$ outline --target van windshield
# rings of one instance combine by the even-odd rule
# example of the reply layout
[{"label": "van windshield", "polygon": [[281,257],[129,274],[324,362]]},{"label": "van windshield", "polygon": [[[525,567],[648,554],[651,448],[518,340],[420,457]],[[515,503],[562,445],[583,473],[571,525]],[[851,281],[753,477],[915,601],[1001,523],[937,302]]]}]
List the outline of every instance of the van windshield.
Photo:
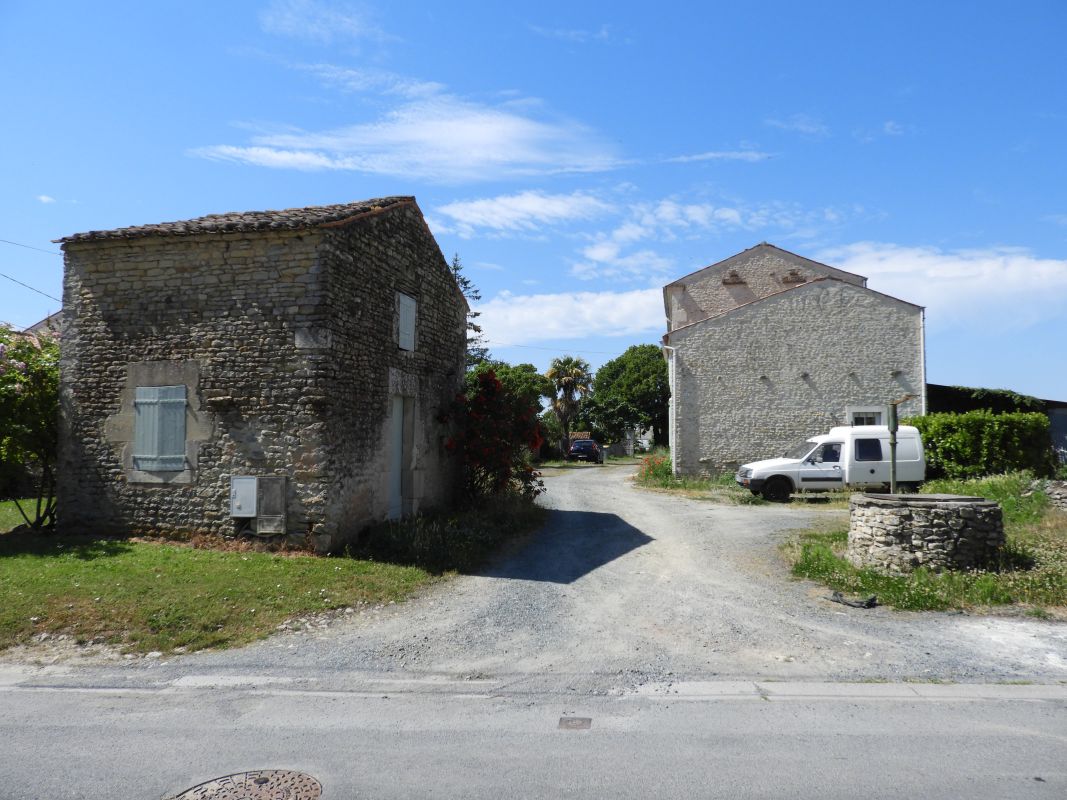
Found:
[{"label": "van windshield", "polygon": [[801,459],[808,455],[817,444],[814,440],[809,440],[797,444],[787,450],[783,455],[784,458],[797,459]]}]

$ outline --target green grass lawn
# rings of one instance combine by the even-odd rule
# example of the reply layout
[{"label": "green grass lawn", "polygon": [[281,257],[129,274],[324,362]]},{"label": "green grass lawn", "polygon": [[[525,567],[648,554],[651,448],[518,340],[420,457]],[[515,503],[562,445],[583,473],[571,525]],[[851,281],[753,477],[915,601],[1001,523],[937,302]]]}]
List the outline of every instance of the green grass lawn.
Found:
[{"label": "green grass lawn", "polygon": [[[6,532],[20,525],[26,523],[19,511],[14,500],[8,500],[6,501],[0,501],[0,533]],[[32,519],[36,506],[36,501],[33,499],[24,499],[20,501],[23,509]]]},{"label": "green grass lawn", "polygon": [[401,600],[448,570],[476,570],[504,541],[536,529],[544,521],[544,508],[515,499],[494,499],[467,511],[384,523],[367,531],[353,558],[211,549],[173,542],[76,537],[37,532],[1,533],[0,543],[0,649],[22,643],[43,632],[73,635],[78,642],[106,642],[132,652],[188,650],[237,645],[265,636],[288,618],[339,608]]},{"label": "green grass lawn", "polygon": [[399,600],[433,578],[425,569],[353,559],[210,550],[175,544],[80,538],[20,533],[0,536],[0,649],[29,640],[36,632],[69,633],[79,641],[104,641],[130,651],[169,651],[180,645],[191,650],[243,643],[266,635],[288,617],[342,607]]},{"label": "green grass lawn", "polygon": [[924,485],[923,493],[946,493],[982,496],[1002,503],[1007,540],[1000,562],[990,570],[934,573],[920,569],[907,576],[885,576],[868,569],[856,569],[842,557],[847,545],[847,524],[803,532],[784,544],[782,549],[796,576],[818,581],[835,590],[863,595],[876,594],[880,603],[901,609],[916,610],[962,609],[1017,604],[1035,617],[1067,616],[1067,514],[1048,507],[1047,499],[1041,492],[1029,493],[1029,476],[1018,474],[966,481],[932,481]]}]

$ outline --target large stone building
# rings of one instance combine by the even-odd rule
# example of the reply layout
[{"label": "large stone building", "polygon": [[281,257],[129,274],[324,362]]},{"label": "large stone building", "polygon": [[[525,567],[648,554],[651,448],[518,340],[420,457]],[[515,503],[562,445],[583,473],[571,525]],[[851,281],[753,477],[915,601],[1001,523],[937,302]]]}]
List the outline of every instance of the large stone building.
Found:
[{"label": "large stone building", "polygon": [[670,369],[671,401],[669,421],[673,465],[676,475],[713,474],[733,469],[745,462],[780,455],[786,447],[841,424],[886,424],[889,403],[911,395],[898,409],[902,417],[925,413],[924,317],[922,307],[868,289],[864,278],[763,243],[666,285],[663,292],[668,329],[663,342]]},{"label": "large stone building", "polygon": [[413,197],[393,197],[357,203],[290,210],[213,215],[187,221],[76,234],[62,239],[65,261],[59,474],[59,523],[65,530],[124,534],[142,532],[231,532],[237,529],[308,536],[319,551],[335,549],[371,522],[450,502],[455,474],[438,417],[463,383],[467,304]]}]

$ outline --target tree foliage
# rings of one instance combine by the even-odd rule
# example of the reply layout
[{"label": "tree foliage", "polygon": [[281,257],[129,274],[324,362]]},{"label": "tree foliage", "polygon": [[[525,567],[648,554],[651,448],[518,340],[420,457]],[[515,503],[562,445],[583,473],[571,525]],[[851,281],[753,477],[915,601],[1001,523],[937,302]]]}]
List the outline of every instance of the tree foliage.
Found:
[{"label": "tree foliage", "polygon": [[[468,369],[491,358],[481,327],[475,321],[481,313],[472,310],[467,313],[467,336],[466,365]],[[468,302],[481,300],[480,292],[475,286],[469,277],[463,273],[463,266],[458,253],[455,253],[449,267],[458,286]]]},{"label": "tree foliage", "polygon": [[578,414],[580,402],[591,392],[592,378],[589,364],[582,358],[567,355],[553,359],[544,376],[552,383],[551,406],[560,424],[562,435],[560,445],[565,454],[572,423]]},{"label": "tree foliage", "polygon": [[537,415],[541,409],[541,399],[552,395],[552,383],[531,364],[527,363],[512,365],[497,360],[487,360],[477,364],[466,376],[466,392],[469,397],[478,390],[481,375],[491,370],[503,386],[505,391]]},{"label": "tree foliage", "polygon": [[467,502],[474,503],[485,497],[512,493],[530,499],[544,491],[544,486],[532,465],[532,454],[539,450],[543,437],[536,410],[523,398],[510,392],[490,368],[477,373],[472,389],[457,397],[452,416],[459,430],[446,441],[446,448],[460,457],[464,467],[464,489]]},{"label": "tree foliage", "polygon": [[652,427],[655,444],[667,445],[667,423],[670,396],[667,365],[658,346],[651,344],[633,345],[617,358],[605,363],[596,373],[591,397],[584,412],[596,428],[604,432],[608,440],[617,441],[623,438],[627,429],[641,430]]},{"label": "tree foliage", "polygon": [[1020,394],[1010,390],[927,384],[927,399],[929,413],[964,413],[976,410],[988,410],[994,413],[1041,412],[1046,410],[1046,402],[1036,397]]},{"label": "tree foliage", "polygon": [[0,466],[8,475],[22,471],[31,474],[36,488],[36,505],[30,510],[18,504],[19,511],[32,528],[50,527],[55,521],[54,474],[58,437],[59,346],[56,337],[46,334],[35,336],[18,332],[7,326],[0,326]]}]

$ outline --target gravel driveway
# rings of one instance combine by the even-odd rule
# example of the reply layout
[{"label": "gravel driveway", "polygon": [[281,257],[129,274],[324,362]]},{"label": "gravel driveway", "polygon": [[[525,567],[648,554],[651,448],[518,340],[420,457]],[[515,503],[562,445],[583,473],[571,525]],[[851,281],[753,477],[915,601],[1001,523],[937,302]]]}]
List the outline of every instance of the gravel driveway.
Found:
[{"label": "gravel driveway", "polygon": [[324,629],[282,634],[243,650],[186,657],[173,664],[258,671],[339,671],[424,679],[488,679],[517,690],[564,689],[601,693],[625,692],[643,684],[735,678],[776,678],[786,680],[949,680],[975,682],[1026,680],[1045,682],[1067,680],[1067,625],[1015,618],[849,609],[822,599],[827,590],[791,579],[776,550],[786,533],[830,512],[787,506],[721,506],[638,489],[628,480],[633,468],[609,466],[562,470],[546,479],[545,505],[551,509],[546,527],[478,574],[437,585],[408,603],[358,612]]}]

